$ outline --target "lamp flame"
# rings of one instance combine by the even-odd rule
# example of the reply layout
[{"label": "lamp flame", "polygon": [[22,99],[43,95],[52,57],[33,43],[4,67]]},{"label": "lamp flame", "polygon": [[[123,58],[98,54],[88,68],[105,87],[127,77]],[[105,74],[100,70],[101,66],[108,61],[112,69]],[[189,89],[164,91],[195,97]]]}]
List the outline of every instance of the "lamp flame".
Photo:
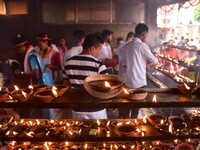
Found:
[{"label": "lamp flame", "polygon": [[23,118],[20,122],[20,124],[23,124],[24,123],[24,119]]},{"label": "lamp flame", "polygon": [[188,86],[188,85],[184,83],[185,88],[188,90],[192,89]]},{"label": "lamp flame", "polygon": [[0,87],[0,91],[2,91],[2,87]]},{"label": "lamp flame", "polygon": [[100,126],[101,124],[101,123],[97,118],[97,125]]},{"label": "lamp flame", "polygon": [[47,150],[49,150],[49,147],[47,142],[45,142],[44,145],[45,146]]},{"label": "lamp flame", "polygon": [[12,96],[9,95],[9,99],[12,100],[13,99]]},{"label": "lamp flame", "polygon": [[13,135],[16,135],[19,134],[15,131],[13,131]]},{"label": "lamp flame", "polygon": [[58,94],[56,90],[52,88],[52,92],[54,96],[54,97],[58,97]]},{"label": "lamp flame", "polygon": [[15,90],[18,91],[19,89],[20,88],[16,85],[14,85]]},{"label": "lamp flame", "polygon": [[110,84],[106,81],[104,83],[105,87],[110,88],[111,88]]},{"label": "lamp flame", "polygon": [[125,124],[129,125],[131,122],[132,121],[127,121]]},{"label": "lamp flame", "polygon": [[172,128],[172,124],[170,124],[169,127],[169,132],[172,134],[173,133]]},{"label": "lamp flame", "polygon": [[34,89],[32,85],[29,85],[28,88],[33,90]]},{"label": "lamp flame", "polygon": [[157,103],[157,98],[155,94],[153,97],[153,98],[152,102]]},{"label": "lamp flame", "polygon": [[122,124],[122,122],[117,123],[117,126],[121,126]]},{"label": "lamp flame", "polygon": [[147,121],[147,115],[145,115],[145,117],[143,119],[143,123],[145,123],[146,125]]},{"label": "lamp flame", "polygon": [[88,148],[88,144],[86,143],[84,146],[85,150],[86,149]]},{"label": "lamp flame", "polygon": [[123,88],[124,93],[127,95],[129,95],[129,93],[127,89]]},{"label": "lamp flame", "polygon": [[22,95],[26,98],[28,98],[28,94],[26,92],[22,91]]},{"label": "lamp flame", "polygon": [[110,126],[110,122],[109,120],[106,124],[107,127]]},{"label": "lamp flame", "polygon": [[160,124],[164,124],[164,120],[162,119],[160,122]]},{"label": "lamp flame", "polygon": [[28,132],[26,135],[30,137],[33,137],[34,133],[35,132],[30,131],[32,132]]},{"label": "lamp flame", "polygon": [[14,147],[16,143],[16,141],[12,141],[11,144],[12,147]]},{"label": "lamp flame", "polygon": [[37,126],[38,125],[40,125],[40,121],[36,119]]},{"label": "lamp flame", "polygon": [[103,145],[104,149],[106,146],[106,144],[104,142]]}]

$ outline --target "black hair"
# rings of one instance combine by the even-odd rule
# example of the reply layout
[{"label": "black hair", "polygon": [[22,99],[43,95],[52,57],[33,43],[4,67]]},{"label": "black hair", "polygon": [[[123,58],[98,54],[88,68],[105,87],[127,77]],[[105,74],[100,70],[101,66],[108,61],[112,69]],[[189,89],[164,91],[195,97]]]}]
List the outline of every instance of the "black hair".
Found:
[{"label": "black hair", "polygon": [[85,32],[82,30],[75,30],[73,33],[73,40],[74,44],[76,44],[80,42],[80,40],[84,38],[85,36]]},{"label": "black hair", "polygon": [[143,23],[139,23],[139,25],[138,23],[135,29],[135,36],[139,36],[144,32],[146,32],[144,31],[148,32],[148,26],[147,25]]},{"label": "black hair", "polygon": [[118,37],[117,40],[117,42],[123,41],[124,40],[123,37]]},{"label": "black hair", "polygon": [[111,35],[112,34],[114,33],[110,30],[106,29],[102,31],[102,38],[105,39],[106,37]]},{"label": "black hair", "polygon": [[132,31],[128,33],[126,39],[126,41],[130,38],[135,36],[134,31],[133,33]]},{"label": "black hair", "polygon": [[103,41],[102,38],[94,34],[90,34],[86,36],[85,39],[84,43],[83,44],[83,50],[87,50],[93,46],[98,47],[101,43],[102,45]]}]

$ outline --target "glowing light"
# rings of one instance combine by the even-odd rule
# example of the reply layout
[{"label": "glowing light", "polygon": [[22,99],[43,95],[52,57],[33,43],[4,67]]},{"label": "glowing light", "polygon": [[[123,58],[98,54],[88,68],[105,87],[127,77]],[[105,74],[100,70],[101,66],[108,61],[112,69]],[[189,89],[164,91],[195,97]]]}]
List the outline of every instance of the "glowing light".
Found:
[{"label": "glowing light", "polygon": [[33,122],[31,121],[29,121],[30,126],[34,125],[33,124]]},{"label": "glowing light", "polygon": [[127,121],[125,124],[129,125],[131,122],[132,121]]},{"label": "glowing light", "polygon": [[106,146],[106,144],[104,142],[103,145],[104,149]]},{"label": "glowing light", "polygon": [[18,91],[19,89],[20,88],[16,85],[14,85],[15,90]]},{"label": "glowing light", "polygon": [[28,132],[26,135],[30,137],[33,137],[34,133],[35,132],[30,131],[32,132]]},{"label": "glowing light", "polygon": [[110,88],[111,88],[110,84],[106,81],[104,83],[105,87]]},{"label": "glowing light", "polygon": [[40,121],[36,119],[37,126],[38,125],[40,125]]},{"label": "glowing light", "polygon": [[52,92],[54,96],[54,97],[58,97],[58,95],[57,91],[52,88]]},{"label": "glowing light", "polygon": [[129,95],[129,91],[128,93],[127,89],[123,88],[124,93],[127,95]]},{"label": "glowing light", "polygon": [[97,125],[100,126],[101,124],[101,123],[97,118]]},{"label": "glowing light", "polygon": [[85,150],[86,149],[88,148],[88,144],[86,143],[84,146]]},{"label": "glowing light", "polygon": [[147,115],[145,115],[145,117],[143,119],[143,123],[145,123],[146,125],[147,121]]},{"label": "glowing light", "polygon": [[108,121],[106,125],[107,127],[110,126],[110,121]]},{"label": "glowing light", "polygon": [[49,147],[47,142],[45,142],[44,145],[46,148],[46,150],[49,150]]},{"label": "glowing light", "polygon": [[160,122],[160,124],[164,124],[164,120],[163,118]]},{"label": "glowing light", "polygon": [[172,124],[170,124],[169,127],[169,132],[172,134],[173,133],[172,128]]},{"label": "glowing light", "polygon": [[153,97],[153,98],[152,102],[157,103],[157,98],[155,94]]},{"label": "glowing light", "polygon": [[185,88],[188,90],[192,89],[188,86],[188,85],[184,83]]},{"label": "glowing light", "polygon": [[122,124],[122,122],[117,123],[117,126],[121,126]]},{"label": "glowing light", "polygon": [[13,130],[13,135],[15,135],[15,137],[18,133],[14,131]]},{"label": "glowing light", "polygon": [[24,123],[24,119],[23,118],[20,122],[20,124],[23,124]]},{"label": "glowing light", "polygon": [[26,92],[22,91],[22,95],[26,98],[28,98],[28,94]]},{"label": "glowing light", "polygon": [[28,88],[33,90],[34,89],[32,85],[29,85]]}]

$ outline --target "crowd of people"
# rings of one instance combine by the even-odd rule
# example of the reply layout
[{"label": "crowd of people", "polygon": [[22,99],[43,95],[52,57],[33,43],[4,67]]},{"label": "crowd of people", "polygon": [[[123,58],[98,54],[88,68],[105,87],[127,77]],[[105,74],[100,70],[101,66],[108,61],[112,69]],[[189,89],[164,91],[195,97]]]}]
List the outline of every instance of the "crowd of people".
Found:
[{"label": "crowd of people", "polygon": [[[158,60],[145,42],[149,30],[147,24],[139,23],[135,29],[135,33],[129,31],[125,43],[122,37],[117,38],[117,46],[112,50],[110,44],[113,38],[113,31],[106,29],[100,33],[98,32],[86,35],[84,31],[80,30],[73,31],[73,44],[70,49],[66,44],[66,38],[61,37],[57,46],[53,44],[49,35],[45,33],[39,34],[37,38],[38,44],[37,46],[32,46],[30,42],[22,35],[17,35],[14,40],[14,44],[18,51],[17,62],[22,65],[15,67],[15,72],[23,72],[23,74],[28,74],[32,76],[31,84],[41,84],[52,85],[58,82],[62,81],[62,83],[73,88],[83,88],[83,82],[86,77],[98,74],[118,74],[124,78],[125,84],[128,88],[143,88],[147,86],[146,73],[147,65],[156,64]],[[76,109],[72,110],[72,116],[76,119],[107,119],[107,114],[106,109],[92,109]],[[132,116],[137,117],[138,109],[127,110],[121,109],[119,110],[121,118],[130,117],[130,113],[132,112]],[[115,67],[119,65],[119,70]]]}]

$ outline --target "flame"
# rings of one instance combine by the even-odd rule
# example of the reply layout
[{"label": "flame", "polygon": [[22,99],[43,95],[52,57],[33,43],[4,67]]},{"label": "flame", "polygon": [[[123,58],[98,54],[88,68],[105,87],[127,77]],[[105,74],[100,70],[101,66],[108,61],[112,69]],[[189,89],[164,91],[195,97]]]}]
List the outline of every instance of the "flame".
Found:
[{"label": "flame", "polygon": [[145,123],[146,125],[147,121],[147,115],[145,115],[145,117],[143,119],[143,123]]},{"label": "flame", "polygon": [[70,123],[67,122],[66,124],[69,128],[70,127]]},{"label": "flame", "polygon": [[2,128],[4,126],[0,124],[0,128]]},{"label": "flame", "polygon": [[88,144],[86,143],[84,146],[85,150],[86,149],[88,148]]},{"label": "flame", "polygon": [[73,132],[69,131],[69,134],[72,135],[73,135]]},{"label": "flame", "polygon": [[138,123],[137,119],[134,119],[134,123],[137,124],[138,124]]},{"label": "flame", "polygon": [[141,134],[143,138],[145,135],[145,131],[142,131]]},{"label": "flame", "polygon": [[32,85],[29,85],[28,88],[33,90],[34,89]]},{"label": "flame", "polygon": [[110,146],[110,149],[114,148],[113,147],[112,143]]},{"label": "flame", "polygon": [[145,141],[142,141],[142,144],[145,145]]},{"label": "flame", "polygon": [[13,99],[12,96],[9,95],[9,99],[12,100]]},{"label": "flame", "polygon": [[104,149],[106,146],[106,144],[104,142],[103,145]]},{"label": "flame", "polygon": [[17,121],[14,121],[14,124],[17,125],[18,125]]},{"label": "flame", "polygon": [[164,124],[164,120],[163,118],[160,122],[160,124]]},{"label": "flame", "polygon": [[28,132],[26,135],[30,137],[32,137],[34,134],[34,132],[30,131],[32,132]]},{"label": "flame", "polygon": [[9,135],[10,133],[10,131],[8,131],[7,130],[6,135]]},{"label": "flame", "polygon": [[0,91],[2,91],[2,87],[0,87]]},{"label": "flame", "polygon": [[200,127],[198,127],[194,128],[198,131],[200,131]]},{"label": "flame", "polygon": [[19,89],[20,88],[16,85],[14,85],[15,90],[18,91]]},{"label": "flame", "polygon": [[56,90],[58,89],[54,86],[53,85],[52,90]]},{"label": "flame", "polygon": [[136,130],[139,134],[141,131],[138,127]]},{"label": "flame", "polygon": [[123,88],[124,93],[127,95],[129,95],[129,93],[127,89]]},{"label": "flame", "polygon": [[50,120],[50,123],[53,124],[54,124],[55,121],[54,120]]},{"label": "flame", "polygon": [[37,126],[38,125],[40,125],[40,121],[36,119]]},{"label": "flame", "polygon": [[29,121],[30,126],[34,125],[33,124],[33,122],[31,121]]},{"label": "flame", "polygon": [[16,135],[19,134],[15,131],[13,131],[13,135]]},{"label": "flame", "polygon": [[172,134],[173,133],[172,128],[172,124],[170,124],[169,127],[169,132]]},{"label": "flame", "polygon": [[132,121],[127,121],[125,124],[129,125],[131,122]]},{"label": "flame", "polygon": [[104,83],[105,87],[110,88],[111,88],[110,84],[106,81]]},{"label": "flame", "polygon": [[153,97],[153,98],[152,102],[157,103],[157,98],[155,94]]},{"label": "flame", "polygon": [[187,142],[189,142],[190,144],[191,140],[190,137],[188,140],[187,138]]},{"label": "flame", "polygon": [[52,88],[52,92],[55,97],[58,97],[58,95],[57,91]]},{"label": "flame", "polygon": [[132,144],[131,149],[135,149],[135,145],[133,145]]},{"label": "flame", "polygon": [[49,147],[47,142],[45,142],[44,145],[46,148],[46,150],[49,150]]},{"label": "flame", "polygon": [[124,149],[126,149],[126,146],[124,145],[121,147]]},{"label": "flame", "polygon": [[116,144],[114,145],[115,149],[118,149],[118,146]]},{"label": "flame", "polygon": [[20,124],[23,124],[24,123],[24,119],[23,118],[20,122]]},{"label": "flame", "polygon": [[188,85],[184,83],[185,88],[188,90],[192,89],[188,86]]},{"label": "flame", "polygon": [[66,146],[69,146],[69,142],[65,141],[67,142],[65,142]]},{"label": "flame", "polygon": [[28,98],[28,94],[26,92],[22,91],[22,95],[26,98]]},{"label": "flame", "polygon": [[117,123],[117,126],[121,126],[122,124],[122,122]]},{"label": "flame", "polygon": [[16,141],[12,141],[11,144],[12,147],[14,147],[16,143]]},{"label": "flame", "polygon": [[178,139],[175,139],[174,142],[176,145],[178,143]]},{"label": "flame", "polygon": [[157,141],[156,144],[159,145],[160,145],[159,141]]},{"label": "flame", "polygon": [[66,126],[64,126],[64,130],[66,130]]},{"label": "flame", "polygon": [[106,125],[107,127],[110,126],[110,121],[108,121]]},{"label": "flame", "polygon": [[101,124],[101,123],[97,118],[97,125],[100,126]]},{"label": "flame", "polygon": [[63,121],[60,121],[59,124],[62,125],[63,123]]}]

